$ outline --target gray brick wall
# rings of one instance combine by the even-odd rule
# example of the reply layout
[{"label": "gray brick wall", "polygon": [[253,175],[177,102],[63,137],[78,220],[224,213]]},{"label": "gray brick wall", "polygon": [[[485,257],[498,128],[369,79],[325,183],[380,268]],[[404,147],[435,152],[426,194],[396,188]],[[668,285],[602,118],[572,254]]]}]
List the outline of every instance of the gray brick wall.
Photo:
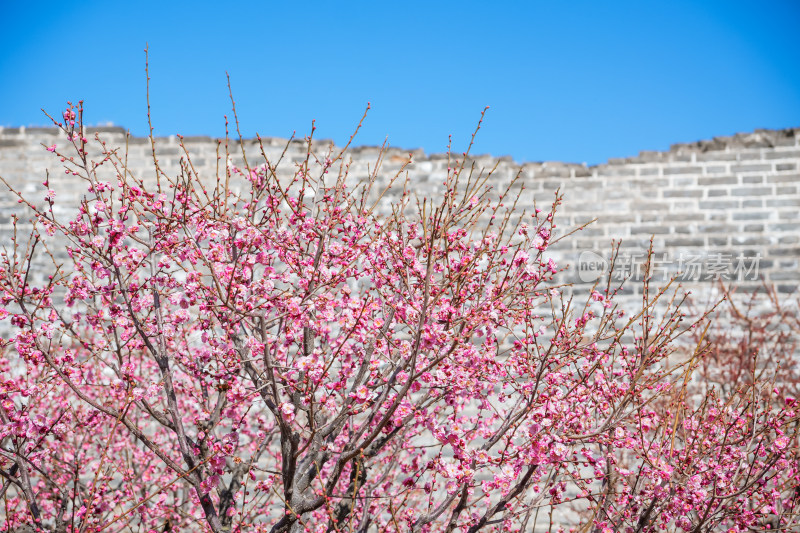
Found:
[{"label": "gray brick wall", "polygon": [[[561,234],[596,218],[595,222],[558,244],[549,253],[566,269],[560,279],[574,284],[574,290],[585,295],[592,286],[591,262],[601,269],[603,258],[609,255],[612,240],[621,241],[620,262],[623,271],[636,273],[652,236],[657,260],[653,283],[658,286],[674,275],[701,301],[715,297],[718,279],[736,284],[741,291],[758,290],[767,282],[786,295],[796,292],[800,282],[800,128],[776,131],[768,130],[673,146],[667,152],[643,152],[635,157],[614,159],[596,166],[551,162],[518,164],[508,158],[477,156],[467,163],[487,170],[497,167],[491,182],[495,189],[502,189],[521,171],[524,186],[522,207],[530,212],[534,204],[548,208],[558,188],[565,196],[557,221]],[[50,171],[52,187],[58,192],[61,209],[67,210],[85,192],[86,184],[64,173],[63,164],[43,146],[66,144],[62,134],[50,128],[0,128],[0,175],[27,196],[41,202],[45,172]],[[447,172],[448,159],[442,154],[426,155],[417,149],[408,168],[411,184],[420,195],[437,195]],[[92,131],[111,146],[127,147],[128,165],[136,175],[150,180],[154,174],[148,138],[126,138],[122,128],[98,128]],[[183,139],[197,171],[212,180],[218,168],[225,169],[223,141],[202,136]],[[273,161],[287,148],[281,168],[289,174],[306,156],[305,142],[264,139],[265,154]],[[157,138],[159,164],[168,175],[177,175],[183,150],[177,137]],[[373,170],[379,153],[376,147],[357,147],[350,150],[352,177],[361,178]],[[11,215],[25,213],[14,197],[0,189],[0,240],[9,242]],[[392,147],[384,156],[380,172],[382,183],[397,172],[410,153]],[[249,163],[261,163],[260,150],[254,140],[246,140]],[[640,283],[633,282],[624,293],[633,306],[640,298]],[[242,164],[237,142],[231,147],[234,163]],[[314,151],[324,151],[329,141],[316,141]]]}]

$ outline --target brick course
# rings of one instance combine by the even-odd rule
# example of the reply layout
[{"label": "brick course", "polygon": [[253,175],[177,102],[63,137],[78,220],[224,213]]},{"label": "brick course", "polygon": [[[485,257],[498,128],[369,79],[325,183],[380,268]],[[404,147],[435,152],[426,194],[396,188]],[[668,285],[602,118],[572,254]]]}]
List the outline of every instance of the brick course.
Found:
[{"label": "brick course", "polygon": [[[576,292],[585,294],[593,285],[580,277],[578,258],[583,251],[592,251],[604,257],[611,251],[611,241],[623,239],[622,249],[631,255],[644,252],[653,234],[657,252],[667,258],[668,272],[675,273],[690,259],[702,260],[706,266],[721,257],[731,266],[738,261],[759,260],[755,279],[732,280],[744,290],[755,289],[764,282],[777,285],[784,292],[794,292],[800,284],[798,237],[800,230],[800,129],[765,130],[685,144],[675,144],[667,152],[643,152],[634,157],[612,159],[598,166],[553,162],[518,164],[507,157],[475,156],[465,166],[475,165],[476,172],[496,168],[490,182],[495,190],[502,190],[521,171],[523,190],[520,208],[530,212],[535,201],[540,208],[551,205],[556,188],[565,196],[556,222],[563,233],[596,217],[597,221],[548,251],[566,269],[560,280],[573,283]],[[63,164],[41,145],[66,145],[65,137],[51,128],[0,128],[0,176],[35,201],[42,201],[44,175],[49,170],[53,187],[57,192],[63,214],[85,192],[86,183],[64,174]],[[447,157],[442,154],[427,155],[416,149],[407,170],[412,188],[418,195],[437,196],[447,172]],[[126,138],[122,127],[92,129],[109,146],[127,147],[128,163],[135,176],[154,180],[150,141],[145,138]],[[182,139],[197,172],[210,179],[225,168],[224,141],[201,136]],[[264,138],[264,151],[273,163],[286,150],[280,169],[289,174],[306,158],[306,142]],[[156,138],[156,150],[162,170],[171,177],[178,174],[183,153],[179,137]],[[348,151],[352,160],[350,171],[355,180],[373,173],[379,152],[378,147],[356,147]],[[0,240],[10,242],[12,213],[25,216],[15,197],[5,190],[0,193]],[[391,147],[383,156],[379,182],[384,183],[399,170],[411,152]],[[683,279],[682,286],[699,296],[715,293],[717,281],[712,272],[702,279]],[[262,163],[261,149],[253,139],[244,141],[250,164]],[[229,146],[234,164],[242,165],[240,144],[236,141]],[[324,154],[331,142],[315,141],[313,151]],[[640,296],[638,283],[628,291],[633,305]]]}]

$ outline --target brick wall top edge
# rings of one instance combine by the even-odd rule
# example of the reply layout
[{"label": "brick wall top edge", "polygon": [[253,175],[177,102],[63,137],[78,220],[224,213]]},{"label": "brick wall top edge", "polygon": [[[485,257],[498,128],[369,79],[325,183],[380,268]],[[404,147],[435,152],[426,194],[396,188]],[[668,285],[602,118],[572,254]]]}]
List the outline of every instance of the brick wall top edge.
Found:
[{"label": "brick wall top edge", "polygon": [[670,153],[683,152],[700,152],[717,151],[731,149],[754,148],[773,148],[779,146],[792,146],[796,145],[800,136],[800,128],[787,128],[778,130],[758,129],[752,132],[740,133],[730,136],[715,137],[710,140],[702,140],[690,143],[679,143],[671,145]]},{"label": "brick wall top edge", "polygon": [[[610,158],[607,162],[589,166],[584,163],[545,161],[515,162],[511,156],[495,156],[484,154],[470,156],[469,161],[475,161],[487,165],[491,162],[509,163],[528,168],[550,168],[585,169],[602,171],[607,168],[633,164],[641,164],[665,162],[676,163],[675,157],[711,152],[769,149],[800,146],[800,127],[773,130],[759,129],[749,132],[686,143],[673,144],[668,151],[642,151],[638,156]],[[54,136],[60,133],[56,127],[0,127],[0,139],[18,141],[25,141],[27,136]],[[387,149],[386,156],[413,156],[414,162],[447,160],[447,154],[440,153],[426,154],[421,148],[409,149],[391,146]],[[211,144],[224,143],[225,139],[206,136],[172,136],[156,137],[157,144],[177,144],[180,138],[187,144]],[[289,150],[296,151],[307,144],[305,139],[288,139],[276,137],[260,137],[264,146],[289,146]],[[86,128],[88,134],[126,135],[126,129],[119,126],[96,126]],[[348,150],[354,155],[375,155],[380,146],[353,146]],[[315,139],[312,143],[318,150],[332,145],[332,139]],[[260,141],[255,138],[243,139],[247,145],[257,145]],[[236,147],[241,140],[232,138],[228,140],[230,146]],[[144,138],[132,136],[130,140],[144,142]],[[15,142],[4,144],[8,148],[20,145]],[[451,159],[460,159],[461,153],[451,155]],[[677,161],[692,164],[682,158]]]}]

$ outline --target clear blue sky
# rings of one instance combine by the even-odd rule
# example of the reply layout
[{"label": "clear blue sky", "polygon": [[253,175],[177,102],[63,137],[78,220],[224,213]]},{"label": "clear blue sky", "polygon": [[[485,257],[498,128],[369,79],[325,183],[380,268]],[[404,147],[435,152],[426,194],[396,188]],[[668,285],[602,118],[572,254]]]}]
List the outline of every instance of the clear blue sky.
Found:
[{"label": "clear blue sky", "polygon": [[40,107],[57,114],[68,100],[84,100],[89,124],[115,123],[138,135],[147,134],[143,48],[149,43],[153,119],[156,135],[224,135],[224,114],[231,114],[224,72],[230,73],[244,136],[290,136],[294,130],[302,137],[316,118],[319,137],[345,142],[369,100],[373,106],[357,144],[380,144],[387,135],[390,145],[442,153],[452,133],[456,150],[463,150],[484,106],[491,105],[474,152],[513,156],[516,161],[556,160],[595,163],[684,142],[761,128],[800,127],[800,1],[696,1],[444,2],[205,2],[140,1],[0,2],[0,126],[46,125]]}]

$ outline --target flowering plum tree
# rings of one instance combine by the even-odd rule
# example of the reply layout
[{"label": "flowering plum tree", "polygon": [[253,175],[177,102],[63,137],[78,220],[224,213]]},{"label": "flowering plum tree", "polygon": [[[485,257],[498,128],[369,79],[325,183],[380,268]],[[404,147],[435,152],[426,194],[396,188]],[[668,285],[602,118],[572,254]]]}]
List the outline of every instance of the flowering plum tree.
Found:
[{"label": "flowering plum tree", "polygon": [[559,268],[545,253],[554,240],[557,196],[549,209],[526,214],[518,209],[519,182],[498,193],[492,187],[492,175],[466,164],[468,152],[451,159],[439,199],[416,198],[398,172],[389,185],[402,192],[392,204],[381,200],[375,176],[356,184],[349,176],[345,150],[314,153],[309,135],[307,157],[287,176],[263,153],[258,166],[228,164],[210,181],[197,173],[187,150],[178,176],[167,176],[159,166],[153,141],[154,181],[134,177],[121,150],[86,137],[80,106],[71,106],[56,122],[67,142],[47,148],[87,185],[73,218],[57,217],[58,182],[47,178],[44,202],[19,197],[34,215],[28,240],[19,232],[0,258],[0,317],[13,333],[0,341],[0,467],[5,532],[24,526],[63,532],[135,531],[530,531],[542,527],[575,531],[746,531],[797,527],[797,408],[790,397],[778,409],[770,399],[774,385],[763,379],[722,396],[713,387],[699,394],[690,380],[708,349],[701,339],[694,350],[681,352],[675,338],[691,328],[678,306],[657,322],[653,308],[665,295],[646,290],[641,311],[626,314],[614,304],[615,287],[598,287],[583,306],[563,298],[552,278]]}]

